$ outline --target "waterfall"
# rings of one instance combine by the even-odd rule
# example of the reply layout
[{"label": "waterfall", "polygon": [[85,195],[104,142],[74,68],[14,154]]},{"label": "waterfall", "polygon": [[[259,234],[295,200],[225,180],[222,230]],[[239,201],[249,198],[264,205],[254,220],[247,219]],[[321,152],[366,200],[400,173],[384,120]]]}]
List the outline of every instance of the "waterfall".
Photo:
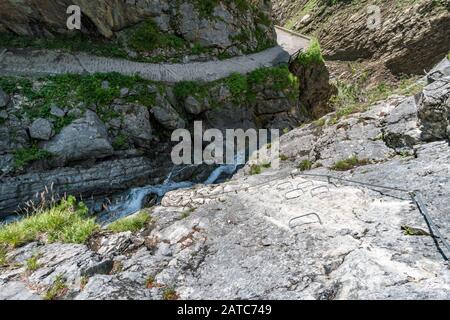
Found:
[{"label": "waterfall", "polygon": [[[188,167],[183,167],[177,171],[175,166],[168,175],[163,184],[157,185],[153,185],[131,189],[124,198],[124,199],[115,204],[111,205],[106,212],[99,217],[99,221],[106,223],[131,215],[142,209],[144,198],[151,194],[155,194],[158,198],[162,198],[167,193],[171,191],[192,187],[194,183],[188,181],[180,182],[173,182],[172,177]],[[235,157],[233,164],[224,164],[215,169],[203,183],[206,185],[215,184],[221,176],[225,174],[229,176],[236,172],[239,166],[245,163],[245,152],[238,152]]]}]

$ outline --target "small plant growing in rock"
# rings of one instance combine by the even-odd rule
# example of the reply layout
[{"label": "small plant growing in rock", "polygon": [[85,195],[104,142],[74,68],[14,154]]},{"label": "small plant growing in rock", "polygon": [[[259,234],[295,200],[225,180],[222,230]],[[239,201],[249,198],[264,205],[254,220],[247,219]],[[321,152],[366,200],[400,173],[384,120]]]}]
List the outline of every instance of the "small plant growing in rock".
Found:
[{"label": "small plant growing in rock", "polygon": [[310,160],[306,159],[306,160],[301,161],[297,168],[301,171],[307,171],[312,169],[312,162]]},{"label": "small plant growing in rock", "polygon": [[300,53],[297,58],[297,62],[301,64],[302,65],[307,66],[312,64],[316,64],[323,63],[324,59],[322,55],[320,45],[317,39],[313,39],[310,44],[309,48],[304,52]]},{"label": "small plant growing in rock", "polygon": [[165,288],[163,292],[163,300],[178,300],[179,298],[179,296],[176,291],[172,288]]},{"label": "small plant growing in rock", "polygon": [[286,161],[290,159],[285,155],[283,154],[280,155],[280,160],[282,161]]},{"label": "small plant growing in rock", "polygon": [[7,249],[4,247],[0,245],[0,267],[7,265],[7,256],[6,258],[7,253]]},{"label": "small plant growing in rock", "polygon": [[58,275],[53,283],[44,294],[44,299],[47,300],[54,300],[62,296],[66,293],[67,289],[66,281],[62,275]]},{"label": "small plant growing in rock", "polygon": [[29,164],[30,163],[39,160],[47,159],[51,157],[52,155],[51,153],[45,150],[41,149],[34,145],[34,146],[28,148],[24,148],[18,149],[14,152],[13,157],[14,155],[14,164],[15,168],[22,168]]},{"label": "small plant growing in rock", "polygon": [[353,155],[353,156],[345,160],[341,160],[335,163],[331,168],[331,170],[340,171],[347,171],[359,166],[361,166],[369,164],[369,161],[365,159],[366,160],[362,160],[358,159],[356,155]]},{"label": "small plant growing in rock", "polygon": [[152,289],[155,285],[155,278],[153,276],[149,276],[146,280],[146,288],[148,289]]},{"label": "small plant growing in rock", "polygon": [[89,209],[81,202],[77,202],[75,197],[70,196],[66,199],[64,199],[57,205],[52,204],[50,208],[40,208],[33,214],[17,222],[0,227],[0,245],[15,247],[20,246],[33,241],[38,241],[44,238],[50,243],[59,241],[65,243],[84,243],[99,227],[95,222],[95,218],[88,218]]},{"label": "small plant growing in rock", "polygon": [[195,213],[196,208],[191,208],[182,212],[181,217],[183,219],[188,218],[194,211]]},{"label": "small plant growing in rock", "polygon": [[26,260],[26,267],[27,271],[31,272],[31,273],[37,270],[40,266],[38,260],[40,256],[41,255],[37,254]]},{"label": "small plant growing in rock", "polygon": [[401,150],[398,154],[403,158],[407,158],[413,156],[414,154],[406,150]]},{"label": "small plant growing in rock", "polygon": [[81,276],[80,283],[80,289],[83,290],[86,286],[89,281],[89,277],[87,276],[83,276],[82,278]]},{"label": "small plant growing in rock", "polygon": [[145,227],[151,220],[151,216],[146,212],[140,212],[138,214],[118,220],[110,224],[107,229],[115,233],[120,233],[129,231],[136,232]]},{"label": "small plant growing in rock", "polygon": [[115,139],[112,145],[115,150],[120,150],[127,146],[128,141],[127,137],[125,135],[119,134]]}]

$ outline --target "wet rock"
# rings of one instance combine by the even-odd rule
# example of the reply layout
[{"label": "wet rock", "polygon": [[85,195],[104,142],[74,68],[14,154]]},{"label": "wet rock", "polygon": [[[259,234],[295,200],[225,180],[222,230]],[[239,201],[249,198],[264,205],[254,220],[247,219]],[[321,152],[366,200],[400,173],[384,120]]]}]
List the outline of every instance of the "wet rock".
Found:
[{"label": "wet rock", "polygon": [[132,158],[118,160],[106,161],[87,167],[69,167],[34,173],[23,174],[15,177],[4,178],[0,183],[0,214],[10,214],[17,210],[18,206],[30,200],[36,200],[35,195],[44,191],[46,187],[53,185],[54,192],[61,195],[66,194],[72,194],[77,196],[81,196],[85,199],[89,199],[93,196],[101,196],[105,197],[113,193],[125,190],[136,185],[149,184],[149,177],[155,178],[155,183],[161,182],[167,175],[169,168],[164,167],[160,162],[145,158],[136,156]]}]

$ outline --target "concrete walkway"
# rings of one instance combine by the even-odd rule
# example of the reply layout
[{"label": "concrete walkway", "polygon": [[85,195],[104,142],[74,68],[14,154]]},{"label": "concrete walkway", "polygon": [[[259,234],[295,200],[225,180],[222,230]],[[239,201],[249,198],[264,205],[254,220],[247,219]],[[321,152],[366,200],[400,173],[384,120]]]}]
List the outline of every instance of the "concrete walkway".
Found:
[{"label": "concrete walkway", "polygon": [[233,73],[245,74],[262,67],[269,67],[288,62],[291,54],[308,45],[308,41],[303,37],[277,27],[278,40],[280,45],[261,52],[220,61],[196,62],[184,64],[155,64],[136,62],[126,60],[102,57],[81,53],[69,53],[56,51],[21,49],[0,49],[0,75],[29,75],[38,76],[43,75],[72,73],[76,74],[118,72],[125,75],[133,75],[138,74],[145,79],[164,82],[195,81],[214,81],[228,76]]}]

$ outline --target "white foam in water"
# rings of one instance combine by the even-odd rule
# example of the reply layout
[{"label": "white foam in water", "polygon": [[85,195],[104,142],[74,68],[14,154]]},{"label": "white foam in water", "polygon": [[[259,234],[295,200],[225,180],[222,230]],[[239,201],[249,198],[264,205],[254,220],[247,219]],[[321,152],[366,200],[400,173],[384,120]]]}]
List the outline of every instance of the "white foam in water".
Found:
[{"label": "white foam in water", "polygon": [[[167,193],[171,191],[190,187],[195,184],[187,181],[183,182],[173,182],[171,179],[175,172],[174,168],[163,183],[164,184],[131,189],[123,201],[109,207],[108,212],[102,216],[106,217],[99,219],[105,222],[110,222],[133,214],[142,209],[143,202],[146,196],[153,194],[157,195],[158,197],[162,197]],[[239,165],[245,163],[245,152],[238,152],[234,159],[236,163],[232,164],[224,164],[215,169],[204,182],[205,185],[213,184],[224,174],[230,175],[236,172]],[[177,173],[185,169],[186,167],[180,169]]]}]

